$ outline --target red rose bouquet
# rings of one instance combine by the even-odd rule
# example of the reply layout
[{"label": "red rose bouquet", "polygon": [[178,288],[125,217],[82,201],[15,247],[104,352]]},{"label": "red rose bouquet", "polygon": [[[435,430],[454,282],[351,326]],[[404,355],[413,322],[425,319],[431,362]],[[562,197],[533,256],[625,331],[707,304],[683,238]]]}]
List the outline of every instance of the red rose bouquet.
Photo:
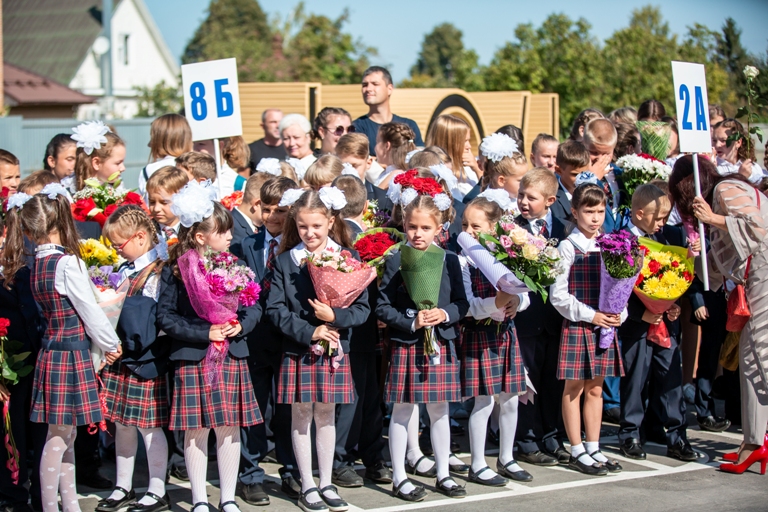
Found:
[{"label": "red rose bouquet", "polygon": [[120,205],[129,204],[138,205],[147,210],[143,200],[136,192],[126,190],[119,185],[107,183],[103,184],[93,178],[85,181],[85,187],[73,195],[72,211],[75,221],[96,221],[103,227],[107,219]]},{"label": "red rose bouquet", "polygon": [[354,244],[354,249],[357,250],[363,262],[376,269],[377,273],[380,278],[383,271],[383,265],[386,257],[394,251],[398,245],[404,241],[404,234],[393,228],[375,228],[359,234]]}]

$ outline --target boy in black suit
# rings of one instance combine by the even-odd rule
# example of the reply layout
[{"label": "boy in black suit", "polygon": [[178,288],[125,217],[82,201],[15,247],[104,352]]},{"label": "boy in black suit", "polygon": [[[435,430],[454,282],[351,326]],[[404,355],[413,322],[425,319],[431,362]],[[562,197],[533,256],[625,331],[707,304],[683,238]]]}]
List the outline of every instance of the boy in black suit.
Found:
[{"label": "boy in black suit", "polygon": [[589,153],[583,144],[579,142],[570,140],[563,143],[558,147],[556,159],[555,172],[559,179],[559,186],[557,190],[555,202],[551,206],[552,215],[557,218],[562,222],[571,221],[571,205],[570,201],[574,190],[576,177],[582,172],[588,170],[590,163],[590,157]]},{"label": "boy in black suit", "polygon": [[[541,466],[550,466],[569,461],[569,454],[562,445],[565,435],[561,414],[560,400],[563,392],[563,381],[556,379],[562,319],[549,302],[545,302],[540,294],[529,293],[530,306],[516,315],[515,324],[520,350],[529,375],[538,395],[534,403],[519,404],[517,447],[518,445],[518,460]],[[557,199],[558,192],[562,190],[554,173],[542,166],[529,171],[522,179],[518,193],[518,206],[522,214],[515,219],[516,223],[535,235],[562,240],[566,237],[564,223],[553,214],[552,207]]]},{"label": "boy in black suit", "polygon": [[[241,470],[238,478],[242,486],[242,497],[249,504],[260,506],[269,504],[269,498],[263,487],[265,472],[259,465],[268,452],[268,426],[273,434],[277,461],[283,466],[279,470],[282,481],[282,490],[293,499],[298,498],[300,490],[299,477],[291,442],[291,406],[284,404],[275,404],[270,422],[267,412],[274,401],[272,394],[281,363],[281,336],[265,314],[248,339],[250,372],[259,408],[265,415],[265,422],[256,426],[241,428]],[[259,191],[260,205],[263,227],[256,233],[245,238],[237,247],[232,246],[231,250],[253,270],[262,288],[260,300],[265,306],[275,260],[282,235],[283,225],[290,207],[279,205],[285,190],[299,188],[295,182],[285,177],[274,177],[265,182]]]},{"label": "boy in black suit", "polygon": [[[628,305],[628,318],[618,329],[626,376],[621,378],[620,389],[621,403],[619,439],[621,452],[627,457],[635,459],[646,459],[640,440],[640,431],[646,410],[642,394],[647,380],[650,391],[648,405],[664,423],[668,448],[667,455],[684,461],[695,461],[697,456],[690,446],[686,434],[685,405],[683,399],[681,357],[679,347],[679,321],[680,307],[675,304],[666,313],[655,315],[647,309],[636,295],[632,293]],[[628,225],[625,229],[638,236],[646,236],[664,244],[686,246],[685,237],[678,227],[665,225],[671,206],[666,194],[656,186],[648,184],[637,188],[632,197],[632,210]],[[647,340],[649,326],[663,321],[666,325],[671,339],[671,348],[666,348]]]},{"label": "boy in black suit", "polygon": [[264,183],[274,176],[263,172],[257,172],[247,180],[244,189],[242,203],[232,210],[233,221],[233,225],[231,247],[240,245],[245,238],[256,233],[262,227],[260,190]]},{"label": "boy in black suit", "polygon": [[[379,334],[376,315],[372,313],[364,324],[352,329],[349,357],[352,375],[357,395],[354,403],[336,405],[336,445],[332,483],[342,487],[360,487],[364,482],[354,470],[355,461],[359,456],[366,468],[365,477],[377,483],[391,483],[391,472],[385,465],[384,458],[385,442],[382,435],[383,418],[380,406],[376,356],[375,352]],[[358,178],[350,175],[343,175],[335,179],[331,185],[343,190],[348,204],[339,214],[349,227],[354,238],[365,230],[362,218],[368,203],[365,184]],[[375,279],[368,287],[368,300],[373,312],[378,299],[378,288]]]}]

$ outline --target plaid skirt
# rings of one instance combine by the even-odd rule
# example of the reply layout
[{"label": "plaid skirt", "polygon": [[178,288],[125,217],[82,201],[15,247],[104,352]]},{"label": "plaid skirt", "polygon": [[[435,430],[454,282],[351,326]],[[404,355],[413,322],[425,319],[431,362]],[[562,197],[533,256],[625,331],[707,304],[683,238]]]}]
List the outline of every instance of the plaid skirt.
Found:
[{"label": "plaid skirt", "polygon": [[459,363],[454,344],[448,341],[441,340],[440,365],[431,365],[428,358],[424,356],[422,340],[410,345],[390,340],[390,360],[384,394],[384,402],[407,403],[426,403],[459,402],[461,398],[461,390],[459,370]]},{"label": "plaid skirt", "polygon": [[353,403],[355,399],[355,390],[349,363],[349,356],[345,355],[341,360],[338,368],[332,369],[330,358],[324,355],[319,356],[309,351],[301,355],[283,353],[277,388],[277,403],[286,404],[316,402],[346,404]]},{"label": "plaid skirt", "polygon": [[62,351],[52,350],[40,350],[36,362],[32,395],[32,405],[30,418],[32,422],[54,425],[70,425],[77,426],[100,422],[103,418],[99,398],[98,386],[89,350]]},{"label": "plaid skirt", "polygon": [[595,325],[585,322],[571,322],[565,318],[563,323],[557,373],[557,379],[562,380],[586,380],[598,377],[618,377],[624,375],[623,366],[616,336],[609,349],[599,349],[598,344],[599,331],[595,331]]},{"label": "plaid skirt", "polygon": [[246,358],[238,359],[227,353],[218,382],[211,386],[206,383],[203,360],[198,362],[190,361],[178,361],[175,370],[173,394],[171,404],[169,430],[188,430],[226,426],[252,426],[263,422],[255,395]]},{"label": "plaid skirt", "polygon": [[466,398],[484,395],[495,395],[503,392],[517,395],[525,392],[526,388],[525,379],[525,369],[517,341],[516,333],[514,329],[505,328],[497,334],[493,329],[473,329],[469,328],[464,330],[462,344],[460,348],[461,360],[462,396]]},{"label": "plaid skirt", "polygon": [[145,428],[168,427],[168,404],[167,381],[166,375],[161,375],[153,379],[145,379],[134,374],[129,368],[118,361],[112,365],[105,367],[102,371],[107,409],[106,419],[124,425]]}]

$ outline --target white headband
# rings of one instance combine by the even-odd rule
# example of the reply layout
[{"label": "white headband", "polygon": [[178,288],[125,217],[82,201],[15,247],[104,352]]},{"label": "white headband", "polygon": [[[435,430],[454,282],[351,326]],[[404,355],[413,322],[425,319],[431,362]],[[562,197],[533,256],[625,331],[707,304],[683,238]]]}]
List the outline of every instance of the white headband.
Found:
[{"label": "white headband", "polygon": [[9,197],[7,201],[6,207],[6,211],[10,211],[12,208],[16,207],[20,210],[23,208],[24,204],[30,200],[33,197],[23,192],[18,192]]},{"label": "white headband", "polygon": [[262,158],[256,167],[256,172],[264,172],[274,176],[282,176],[282,171],[279,160],[275,158]]},{"label": "white headband", "polygon": [[335,210],[341,210],[348,204],[343,191],[336,187],[330,186],[332,187],[324,187],[319,190],[318,194],[319,198],[328,209]]},{"label": "white headband", "polygon": [[497,203],[504,211],[508,211],[512,209],[514,205],[508,193],[503,189],[490,189],[490,187],[476,197],[483,197],[489,201]]},{"label": "white headband", "polygon": [[187,183],[180,191],[172,196],[173,203],[171,207],[172,212],[179,218],[181,225],[187,228],[211,216],[214,210],[214,202],[216,199],[216,192],[208,180],[202,183],[192,180]]},{"label": "white headband", "polygon": [[578,174],[575,180],[575,187],[586,184],[591,184],[598,185],[599,180],[594,173],[587,171],[585,171]]},{"label": "white headband", "polygon": [[278,205],[279,207],[292,206],[307,190],[301,189],[289,189],[284,192]]},{"label": "white headband", "polygon": [[494,162],[498,162],[506,157],[510,157],[515,153],[519,152],[517,142],[507,135],[502,133],[492,133],[484,138],[480,146],[481,153],[488,159]]},{"label": "white headband", "polygon": [[84,122],[73,128],[71,138],[77,142],[76,146],[84,148],[84,152],[89,156],[96,149],[100,148],[102,144],[107,143],[106,133],[111,131],[101,120]]}]

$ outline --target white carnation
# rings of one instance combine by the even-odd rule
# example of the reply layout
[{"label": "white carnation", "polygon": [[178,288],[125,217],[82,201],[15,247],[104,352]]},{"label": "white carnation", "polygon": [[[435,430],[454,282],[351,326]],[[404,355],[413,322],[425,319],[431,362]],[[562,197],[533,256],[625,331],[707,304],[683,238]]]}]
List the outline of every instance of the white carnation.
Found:
[{"label": "white carnation", "polygon": [[400,196],[400,203],[402,207],[408,206],[411,202],[417,198],[419,194],[415,189],[411,188],[406,188],[408,189],[403,190]]},{"label": "white carnation", "polygon": [[445,211],[449,209],[452,204],[452,200],[446,193],[441,193],[436,195],[433,199],[435,204],[440,211]]}]

